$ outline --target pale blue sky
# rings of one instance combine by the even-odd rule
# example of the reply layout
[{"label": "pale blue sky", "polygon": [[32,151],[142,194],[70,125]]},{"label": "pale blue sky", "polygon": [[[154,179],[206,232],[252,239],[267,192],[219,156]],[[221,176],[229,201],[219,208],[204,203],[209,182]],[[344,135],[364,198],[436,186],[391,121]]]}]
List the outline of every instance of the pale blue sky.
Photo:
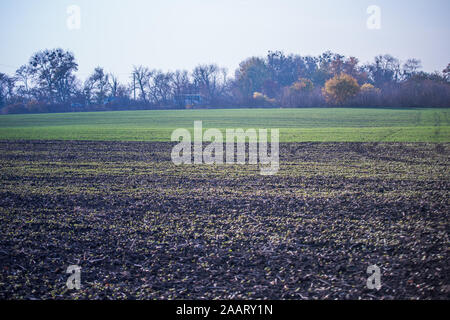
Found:
[{"label": "pale blue sky", "polygon": [[[232,75],[241,60],[253,55],[262,56],[269,50],[277,50],[304,55],[316,55],[328,50],[357,57],[363,62],[371,61],[375,55],[389,53],[403,60],[413,57],[421,59],[426,71],[442,70],[450,62],[449,19],[450,1],[445,0],[230,0],[0,0],[0,72],[11,73],[22,64],[26,63],[34,52],[42,49],[59,47],[73,51],[79,64],[79,75],[82,79],[97,66],[102,66],[109,72],[119,73],[121,80],[126,80],[134,64],[140,64],[164,70],[189,69],[200,63],[215,63],[228,68]],[[81,30],[69,30],[66,25],[67,15],[66,10],[69,5],[78,5],[81,9]],[[368,5],[378,5],[381,9],[381,30],[370,30],[365,26],[369,16],[366,12]]]}]

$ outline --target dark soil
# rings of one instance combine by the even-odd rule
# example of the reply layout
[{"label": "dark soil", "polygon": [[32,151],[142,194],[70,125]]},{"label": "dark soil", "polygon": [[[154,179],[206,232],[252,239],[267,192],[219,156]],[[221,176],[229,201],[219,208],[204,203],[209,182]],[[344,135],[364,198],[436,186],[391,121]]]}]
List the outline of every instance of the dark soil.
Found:
[{"label": "dark soil", "polygon": [[[174,166],[170,159],[171,143],[66,142],[58,141],[3,142],[0,146],[0,298],[13,299],[263,299],[449,299],[449,166],[450,144],[293,143],[280,145],[281,167],[277,176],[260,176],[257,166]],[[66,289],[67,267],[75,264],[81,266],[81,290]],[[381,290],[370,290],[366,287],[367,267],[375,264],[381,268]]]}]

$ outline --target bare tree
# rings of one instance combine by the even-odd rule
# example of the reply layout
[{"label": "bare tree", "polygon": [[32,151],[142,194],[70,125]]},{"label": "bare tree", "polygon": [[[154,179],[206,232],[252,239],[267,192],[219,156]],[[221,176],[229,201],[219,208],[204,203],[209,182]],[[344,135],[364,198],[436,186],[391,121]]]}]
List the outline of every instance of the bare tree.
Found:
[{"label": "bare tree", "polygon": [[174,95],[179,95],[187,92],[189,89],[191,83],[190,82],[188,72],[185,70],[182,71],[178,70],[173,74],[172,81],[172,88]]},{"label": "bare tree", "polygon": [[226,72],[221,68],[214,64],[209,65],[200,65],[196,67],[193,71],[192,75],[194,83],[194,86],[198,89],[200,93],[204,95],[210,103],[215,103],[219,97],[225,84],[226,78]]},{"label": "bare tree", "polygon": [[14,78],[2,73],[0,73],[0,106],[2,106],[6,104],[12,99],[15,85],[15,80]]},{"label": "bare tree", "polygon": [[92,75],[86,80],[85,85],[85,92],[87,97],[88,103],[92,103],[93,99],[97,105],[104,104],[105,100],[109,93],[109,75],[104,72],[103,68],[97,67]]},{"label": "bare tree", "polygon": [[108,84],[110,92],[111,97],[115,98],[119,95],[120,87],[121,86],[118,79],[114,74],[110,73],[108,76],[109,81]]},{"label": "bare tree", "polygon": [[133,71],[133,81],[135,81],[140,92],[140,97],[146,105],[149,101],[148,100],[148,88],[150,80],[152,76],[152,72],[146,67],[140,66],[134,66]]},{"label": "bare tree", "polygon": [[403,79],[405,80],[410,78],[416,74],[421,68],[421,61],[417,59],[409,59],[403,64],[402,71]]},{"label": "bare tree", "polygon": [[446,68],[442,71],[443,73],[444,78],[446,81],[450,81],[450,63],[449,63]]},{"label": "bare tree", "polygon": [[32,56],[29,63],[29,70],[35,82],[45,95],[48,101],[52,102],[63,103],[68,102],[71,95],[75,90],[76,79],[73,72],[78,70],[78,65],[75,61],[74,55],[70,52],[66,52],[61,49],[54,49],[52,50],[45,50],[37,53]]},{"label": "bare tree", "polygon": [[184,105],[184,101],[183,96],[185,94],[191,93],[191,88],[192,86],[190,81],[188,72],[185,70],[182,71],[179,70],[175,71],[172,77],[171,86],[175,104],[179,106],[183,106]]},{"label": "bare tree", "polygon": [[17,69],[15,75],[15,76],[17,83],[17,89],[16,89],[19,96],[23,98],[25,100],[29,100],[31,97],[30,83],[32,76],[31,70],[29,66],[28,65],[24,65]]},{"label": "bare tree", "polygon": [[377,87],[380,87],[387,83],[399,82],[401,71],[400,64],[399,60],[390,55],[381,55],[376,57],[375,58],[375,62],[367,66],[367,70],[369,73],[371,79]]},{"label": "bare tree", "polygon": [[159,71],[153,71],[152,74],[151,81],[149,89],[150,89],[150,94],[154,103],[157,105],[162,105],[170,103],[171,98],[172,94],[172,80],[174,75],[170,72],[166,73]]}]

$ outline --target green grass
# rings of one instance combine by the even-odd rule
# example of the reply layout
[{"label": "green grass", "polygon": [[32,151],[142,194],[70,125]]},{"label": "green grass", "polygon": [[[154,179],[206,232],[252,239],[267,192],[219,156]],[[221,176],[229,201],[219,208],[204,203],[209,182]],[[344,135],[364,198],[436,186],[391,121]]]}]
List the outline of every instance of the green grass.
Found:
[{"label": "green grass", "polygon": [[194,120],[203,120],[203,128],[280,128],[280,142],[383,142],[450,142],[450,110],[434,108],[419,109],[329,108],[315,108],[311,109],[236,109],[202,110],[127,111],[51,114],[15,115],[0,115],[0,140],[87,140],[134,141],[170,141],[171,132],[177,128],[193,129]]}]

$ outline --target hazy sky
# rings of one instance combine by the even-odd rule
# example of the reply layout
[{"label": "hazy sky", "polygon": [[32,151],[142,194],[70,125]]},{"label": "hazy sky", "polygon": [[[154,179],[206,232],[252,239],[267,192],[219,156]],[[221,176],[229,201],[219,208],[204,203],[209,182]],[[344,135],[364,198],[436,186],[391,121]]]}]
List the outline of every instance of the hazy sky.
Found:
[{"label": "hazy sky", "polygon": [[[263,56],[269,49],[304,55],[316,55],[328,50],[357,57],[363,62],[371,61],[375,55],[389,53],[403,60],[413,57],[421,59],[425,71],[443,70],[450,61],[449,20],[450,0],[233,0],[12,0],[0,0],[0,72],[13,73],[16,68],[27,62],[33,53],[41,49],[60,47],[74,52],[79,65],[79,75],[82,79],[97,66],[103,66],[107,71],[117,73],[125,81],[133,66],[141,64],[162,70],[191,69],[197,64],[214,62],[228,68],[233,75],[240,61],[252,55]],[[367,28],[367,9],[372,4],[381,8],[381,30],[371,30]],[[67,7],[71,5],[77,5],[81,10],[81,24],[79,30],[70,30],[67,26]]]}]

